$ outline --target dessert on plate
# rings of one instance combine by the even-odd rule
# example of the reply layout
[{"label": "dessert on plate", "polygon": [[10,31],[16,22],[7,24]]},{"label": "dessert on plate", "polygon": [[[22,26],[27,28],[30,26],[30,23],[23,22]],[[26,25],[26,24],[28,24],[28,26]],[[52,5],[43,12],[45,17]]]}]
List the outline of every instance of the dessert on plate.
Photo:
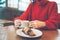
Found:
[{"label": "dessert on plate", "polygon": [[23,28],[22,32],[27,35],[31,36],[35,36],[35,34],[31,29],[30,27],[26,27],[24,28]]}]

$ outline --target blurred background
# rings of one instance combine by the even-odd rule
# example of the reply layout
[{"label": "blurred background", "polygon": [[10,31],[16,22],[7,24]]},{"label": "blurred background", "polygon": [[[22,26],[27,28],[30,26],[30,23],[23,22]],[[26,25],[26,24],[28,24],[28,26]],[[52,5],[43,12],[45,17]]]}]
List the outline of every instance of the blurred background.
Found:
[{"label": "blurred background", "polygon": [[[0,0],[0,19],[6,19],[11,20],[16,17],[20,15],[25,11],[26,11],[27,8],[30,2],[30,0]],[[48,0],[51,1],[55,1],[58,5],[57,4],[58,8],[58,15],[60,12],[60,0]]]}]

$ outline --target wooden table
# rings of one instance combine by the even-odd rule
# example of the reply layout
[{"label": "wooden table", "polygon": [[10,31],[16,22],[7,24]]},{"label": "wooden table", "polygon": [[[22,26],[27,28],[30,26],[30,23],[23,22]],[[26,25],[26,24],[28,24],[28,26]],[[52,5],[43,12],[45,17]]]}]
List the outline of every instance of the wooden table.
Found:
[{"label": "wooden table", "polygon": [[16,35],[16,31],[14,27],[15,26],[7,26],[6,30],[7,28],[7,40],[60,40],[60,29],[54,30],[42,30],[43,35],[41,37],[32,39],[26,38],[21,37]]},{"label": "wooden table", "polygon": [[[32,39],[26,38],[21,37],[16,35],[16,30],[14,26],[12,25],[8,26],[5,26],[5,27],[7,30],[7,40],[60,40],[60,29],[54,30],[42,30],[43,35],[41,37]],[[9,23],[6,21],[5,21],[5,22]]]}]

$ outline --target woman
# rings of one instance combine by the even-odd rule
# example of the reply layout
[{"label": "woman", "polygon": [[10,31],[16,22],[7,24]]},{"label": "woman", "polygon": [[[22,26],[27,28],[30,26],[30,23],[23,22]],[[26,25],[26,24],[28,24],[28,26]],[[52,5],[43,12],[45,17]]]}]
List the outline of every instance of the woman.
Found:
[{"label": "woman", "polygon": [[57,13],[58,15],[57,8],[57,4],[54,2],[50,2],[47,0],[32,0],[29,6],[25,12],[20,16],[14,19],[15,23],[17,23],[16,19],[17,20],[19,21],[22,20],[29,20],[30,22],[30,26],[34,27],[32,28],[43,29],[57,29]]}]

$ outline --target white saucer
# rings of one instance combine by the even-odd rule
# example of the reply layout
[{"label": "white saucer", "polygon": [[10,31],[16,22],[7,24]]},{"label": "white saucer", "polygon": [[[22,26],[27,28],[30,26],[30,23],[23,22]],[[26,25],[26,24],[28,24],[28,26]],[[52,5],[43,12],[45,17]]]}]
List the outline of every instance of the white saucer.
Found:
[{"label": "white saucer", "polygon": [[22,29],[18,29],[17,31],[16,29],[16,34],[20,36],[30,38],[34,38],[42,36],[42,32],[40,30],[36,29],[31,29],[35,34],[37,36],[31,36],[27,35],[22,32]]}]

